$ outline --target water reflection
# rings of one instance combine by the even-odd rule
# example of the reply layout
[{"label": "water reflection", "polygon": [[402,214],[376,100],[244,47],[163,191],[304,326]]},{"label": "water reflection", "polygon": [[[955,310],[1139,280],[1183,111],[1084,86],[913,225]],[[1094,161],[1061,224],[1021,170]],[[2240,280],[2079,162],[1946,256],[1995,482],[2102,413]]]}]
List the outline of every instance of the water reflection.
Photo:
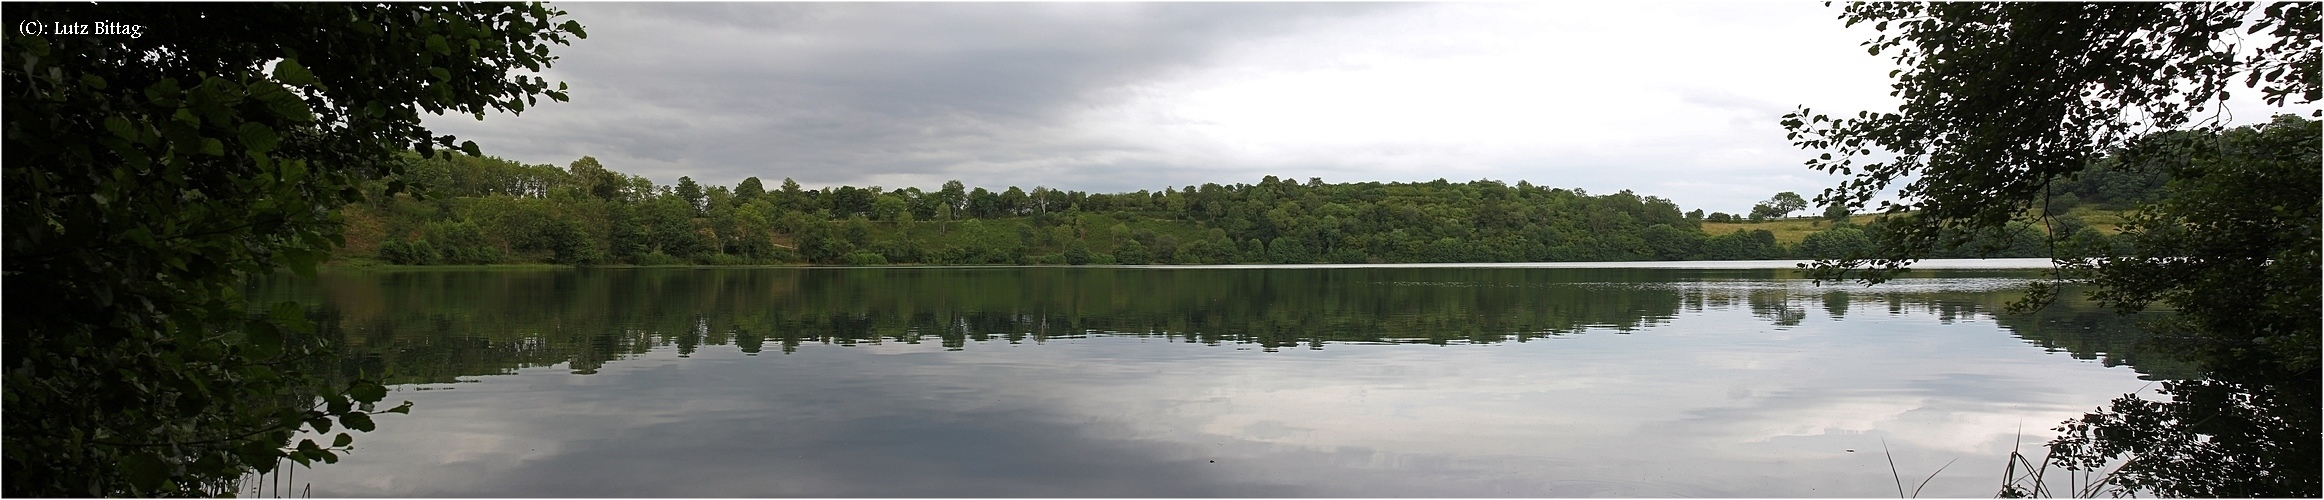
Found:
[{"label": "water reflection", "polygon": [[[353,273],[271,283],[262,293],[328,304],[355,352],[349,369],[392,373],[418,411],[389,422],[346,463],[311,471],[317,493],[333,496],[1871,496],[1893,489],[1879,445],[1885,439],[1908,474],[1924,474],[1949,460],[1998,463],[2023,423],[2027,443],[2043,441],[2050,425],[2145,384],[2118,364],[2169,377],[2169,366],[2076,303],[2026,317],[1994,316],[2017,277],[2007,272],[1963,271],[1918,275],[1883,287],[1814,287],[1782,270],[1358,269],[918,269],[626,270]],[[1990,496],[1997,484],[1963,465],[1930,483],[1929,494]]]}]

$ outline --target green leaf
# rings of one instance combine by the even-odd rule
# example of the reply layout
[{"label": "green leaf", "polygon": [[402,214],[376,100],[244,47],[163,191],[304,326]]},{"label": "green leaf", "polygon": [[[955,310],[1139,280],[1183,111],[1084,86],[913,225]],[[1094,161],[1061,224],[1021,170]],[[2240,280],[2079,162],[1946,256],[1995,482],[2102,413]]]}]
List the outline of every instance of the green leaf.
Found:
[{"label": "green leaf", "polygon": [[307,170],[305,166],[305,162],[299,161],[285,161],[280,163],[280,167],[285,181],[296,182],[302,179],[306,176]]},{"label": "green leaf", "polygon": [[244,148],[254,152],[263,153],[274,151],[278,146],[279,137],[272,129],[262,124],[254,122],[245,122],[239,128],[238,134]]},{"label": "green leaf", "polygon": [[358,381],[349,390],[350,397],[359,402],[374,403],[383,399],[387,392],[383,385],[368,381]]},{"label": "green leaf", "polygon": [[425,44],[428,49],[442,55],[450,55],[450,48],[445,39],[441,35],[435,34],[431,34],[425,39]]},{"label": "green leaf", "polygon": [[332,447],[337,448],[349,446],[352,442],[353,438],[350,434],[343,432],[337,434],[334,438]]},{"label": "green leaf", "polygon": [[284,454],[278,447],[264,440],[252,439],[241,442],[235,449],[235,453],[246,463],[254,465],[258,472],[262,473],[271,471],[277,459]]},{"label": "green leaf", "polygon": [[359,412],[349,412],[339,417],[340,423],[351,429],[365,432],[369,432],[375,429],[374,423],[367,414]]},{"label": "green leaf", "polygon": [[172,474],[168,465],[157,453],[140,452],[129,454],[116,463],[118,471],[135,487],[151,494],[165,488]]},{"label": "green leaf", "polygon": [[48,55],[51,49],[50,45],[43,37],[35,36],[29,36],[14,40],[25,45],[25,52],[34,57],[44,57]]},{"label": "green leaf", "polygon": [[274,323],[265,321],[251,321],[246,324],[245,331],[245,341],[249,351],[249,355],[256,358],[270,358],[280,354],[283,347],[283,337],[280,330]]},{"label": "green leaf", "polygon": [[305,308],[296,302],[284,301],[275,303],[269,310],[268,315],[271,320],[284,326],[290,327],[296,330],[306,330]]},{"label": "green leaf", "polygon": [[135,140],[138,136],[137,132],[132,128],[132,123],[126,118],[119,116],[108,116],[105,120],[105,128],[115,135],[124,139]]},{"label": "green leaf", "polygon": [[440,67],[427,67],[427,72],[435,77],[440,82],[449,82],[451,79],[451,75],[447,69]]},{"label": "green leaf", "polygon": [[276,64],[274,70],[274,76],[276,80],[288,85],[311,85],[316,83],[316,79],[312,73],[297,62],[296,58],[285,58]]}]

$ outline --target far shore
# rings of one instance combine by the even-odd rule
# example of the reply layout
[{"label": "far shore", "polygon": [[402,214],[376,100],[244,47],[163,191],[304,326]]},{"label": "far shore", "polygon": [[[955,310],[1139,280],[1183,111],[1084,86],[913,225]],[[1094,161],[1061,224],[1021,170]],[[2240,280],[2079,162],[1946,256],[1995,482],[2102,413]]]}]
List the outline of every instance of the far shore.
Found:
[{"label": "far shore", "polygon": [[[1571,269],[1799,269],[1815,261],[1809,260],[1735,260],[1731,261],[1668,261],[1425,263],[1341,264],[1170,264],[1148,265],[936,265],[911,264],[848,266],[798,264],[750,264],[728,265],[686,264],[656,265],[594,265],[590,269],[739,269],[750,268],[823,269],[1036,268],[1163,269],[1345,269],[1368,268],[1469,268],[1502,269],[1558,268]],[[568,265],[541,263],[455,265],[395,265],[369,261],[343,262],[326,263],[321,269],[332,270],[531,270],[576,269]],[[1910,269],[2039,269],[2052,267],[2053,261],[2047,258],[2002,258],[1998,259],[1927,259],[1914,262]]]}]

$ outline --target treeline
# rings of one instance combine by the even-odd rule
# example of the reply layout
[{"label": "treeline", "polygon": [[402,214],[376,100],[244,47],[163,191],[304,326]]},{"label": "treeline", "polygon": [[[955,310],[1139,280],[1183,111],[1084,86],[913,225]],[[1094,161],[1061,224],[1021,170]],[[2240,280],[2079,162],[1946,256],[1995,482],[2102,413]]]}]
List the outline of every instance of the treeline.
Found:
[{"label": "treeline", "polygon": [[[400,264],[825,264],[874,265],[1351,263],[1706,260],[1838,257],[1871,251],[1869,234],[1881,225],[1855,226],[1842,219],[1795,245],[1783,245],[1765,229],[1706,234],[1703,210],[1685,211],[1669,200],[1625,191],[1603,195],[1520,182],[1328,183],[1312,178],[1303,183],[1268,176],[1255,184],[1217,184],[1111,194],[1011,186],[999,191],[949,182],[936,190],[842,186],[807,190],[787,178],[772,188],[753,176],[734,186],[704,186],[684,176],[668,186],[612,170],[587,156],[562,168],[445,152],[433,157],[409,156],[406,178],[381,180],[425,187],[425,196],[373,196],[344,210],[347,242],[338,256]],[[1981,235],[1944,257],[2027,257],[2048,255],[2041,228],[2027,225],[2002,234]]]}]

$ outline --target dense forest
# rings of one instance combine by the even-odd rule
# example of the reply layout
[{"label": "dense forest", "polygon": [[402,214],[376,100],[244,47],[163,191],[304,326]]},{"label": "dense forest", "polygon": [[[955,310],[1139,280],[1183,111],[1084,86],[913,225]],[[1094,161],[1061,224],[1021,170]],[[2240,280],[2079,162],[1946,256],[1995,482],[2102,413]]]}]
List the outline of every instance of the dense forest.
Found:
[{"label": "dense forest", "polygon": [[[444,151],[432,156],[406,155],[406,176],[373,184],[373,190],[398,182],[427,188],[421,195],[372,196],[343,210],[347,242],[337,256],[344,261],[419,264],[545,263],[579,265],[885,264],[1002,265],[1615,261],[1831,258],[1868,252],[1880,222],[1827,210],[1813,233],[1793,243],[1763,229],[1705,230],[1705,222],[1742,221],[1745,217],[1683,210],[1670,200],[1625,191],[1603,195],[1518,182],[1328,183],[1312,178],[1303,183],[1269,176],[1255,184],[1207,185],[1110,194],[1010,186],[999,191],[949,182],[937,190],[844,186],[805,190],[789,179],[770,187],[754,176],[734,186],[704,186],[685,176],[668,185],[613,170],[586,156],[563,168]],[[1939,257],[2039,257],[2051,255],[2045,231],[2106,247],[2108,236],[2073,217],[2059,217],[2048,226],[2018,225],[2003,233],[1977,235]],[[2110,168],[2062,183],[2056,210],[2126,207],[2160,184],[2159,177],[2126,168]],[[1783,193],[1753,209],[1748,221],[1779,218],[1806,207],[1797,194]]]}]

